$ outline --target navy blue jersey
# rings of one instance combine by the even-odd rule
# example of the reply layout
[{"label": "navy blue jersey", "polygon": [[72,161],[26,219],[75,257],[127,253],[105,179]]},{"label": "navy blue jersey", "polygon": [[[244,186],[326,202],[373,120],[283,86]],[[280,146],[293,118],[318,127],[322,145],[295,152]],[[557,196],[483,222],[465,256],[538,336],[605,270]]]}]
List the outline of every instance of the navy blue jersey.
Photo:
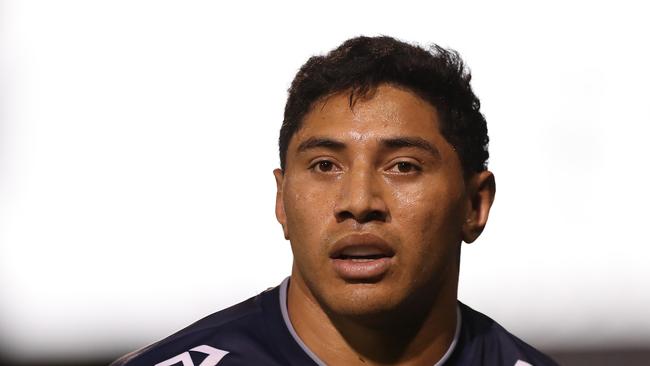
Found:
[{"label": "navy blue jersey", "polygon": [[[173,335],[149,346],[129,354],[114,362],[111,366],[248,366],[326,365],[299,338],[290,323],[286,308],[287,279],[280,286],[266,291],[241,303],[208,316]],[[459,316],[455,337],[447,352],[436,365],[455,366],[501,365],[508,366],[544,366],[557,365],[551,359],[511,334],[493,320],[459,302],[458,311]]]}]

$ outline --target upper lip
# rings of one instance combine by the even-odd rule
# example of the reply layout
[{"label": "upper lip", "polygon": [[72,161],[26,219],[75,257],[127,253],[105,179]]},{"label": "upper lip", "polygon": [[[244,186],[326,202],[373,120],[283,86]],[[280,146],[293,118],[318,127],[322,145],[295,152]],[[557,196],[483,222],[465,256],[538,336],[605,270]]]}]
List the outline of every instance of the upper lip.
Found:
[{"label": "upper lip", "polygon": [[344,256],[375,257],[390,257],[394,256],[395,252],[388,242],[376,235],[369,233],[360,233],[358,234],[350,234],[335,242],[330,251],[330,258],[334,259],[338,259]]}]

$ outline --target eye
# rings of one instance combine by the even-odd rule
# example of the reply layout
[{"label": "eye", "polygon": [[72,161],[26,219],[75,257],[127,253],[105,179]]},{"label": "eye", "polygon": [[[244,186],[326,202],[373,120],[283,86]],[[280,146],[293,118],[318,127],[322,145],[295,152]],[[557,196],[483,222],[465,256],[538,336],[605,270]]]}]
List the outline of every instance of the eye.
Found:
[{"label": "eye", "polygon": [[422,170],[423,169],[419,166],[413,163],[404,161],[400,161],[393,165],[389,170],[390,172],[401,173],[409,173],[418,172]]},{"label": "eye", "polygon": [[311,167],[310,165],[310,169],[317,172],[321,172],[325,173],[330,172],[337,170],[337,169],[336,165],[332,162],[327,160],[316,161]]}]

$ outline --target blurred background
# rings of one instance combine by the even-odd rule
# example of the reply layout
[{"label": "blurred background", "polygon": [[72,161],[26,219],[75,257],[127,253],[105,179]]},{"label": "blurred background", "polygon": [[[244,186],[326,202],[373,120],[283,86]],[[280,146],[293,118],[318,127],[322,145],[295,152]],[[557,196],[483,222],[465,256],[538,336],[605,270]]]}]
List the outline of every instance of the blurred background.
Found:
[{"label": "blurred background", "polygon": [[432,42],[458,50],[473,72],[473,88],[481,100],[490,133],[490,168],[497,177],[497,198],[485,233],[476,243],[464,246],[459,298],[492,317],[514,333],[568,365],[650,365],[650,248],[648,236],[648,159],[650,62],[648,13],[640,2],[472,2],[406,1],[250,2],[113,0],[109,1],[62,1],[5,0],[0,2],[0,363],[7,365],[104,365],[124,353],[157,340],[206,315],[243,300],[277,284],[290,273],[291,253],[273,214],[275,187],[272,171],[279,163],[276,144],[288,86],[298,68],[312,55],[328,51],[351,36],[384,34],[424,46]]}]

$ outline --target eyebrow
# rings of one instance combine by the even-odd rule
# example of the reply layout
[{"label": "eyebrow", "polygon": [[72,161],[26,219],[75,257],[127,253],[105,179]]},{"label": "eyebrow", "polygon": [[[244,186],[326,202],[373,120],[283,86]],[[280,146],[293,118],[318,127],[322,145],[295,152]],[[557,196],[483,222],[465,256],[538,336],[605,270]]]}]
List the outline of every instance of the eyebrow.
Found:
[{"label": "eyebrow", "polygon": [[[423,150],[429,153],[435,157],[440,157],[440,153],[437,148],[425,139],[418,137],[395,137],[393,138],[387,138],[379,140],[382,147],[389,149],[410,148],[415,148]],[[298,146],[298,152],[303,152],[311,149],[320,148],[326,148],[340,151],[346,149],[346,144],[343,142],[329,138],[319,137],[310,137]]]},{"label": "eyebrow", "polygon": [[298,147],[298,152],[303,152],[311,149],[320,148],[327,148],[335,150],[343,150],[347,146],[343,142],[335,140],[328,138],[315,137],[311,137],[301,143]]},{"label": "eyebrow", "polygon": [[415,148],[427,151],[428,152],[435,157],[440,157],[440,153],[438,149],[432,144],[426,140],[422,138],[416,137],[396,137],[394,138],[380,139],[381,144],[386,148],[392,149],[405,148]]}]

